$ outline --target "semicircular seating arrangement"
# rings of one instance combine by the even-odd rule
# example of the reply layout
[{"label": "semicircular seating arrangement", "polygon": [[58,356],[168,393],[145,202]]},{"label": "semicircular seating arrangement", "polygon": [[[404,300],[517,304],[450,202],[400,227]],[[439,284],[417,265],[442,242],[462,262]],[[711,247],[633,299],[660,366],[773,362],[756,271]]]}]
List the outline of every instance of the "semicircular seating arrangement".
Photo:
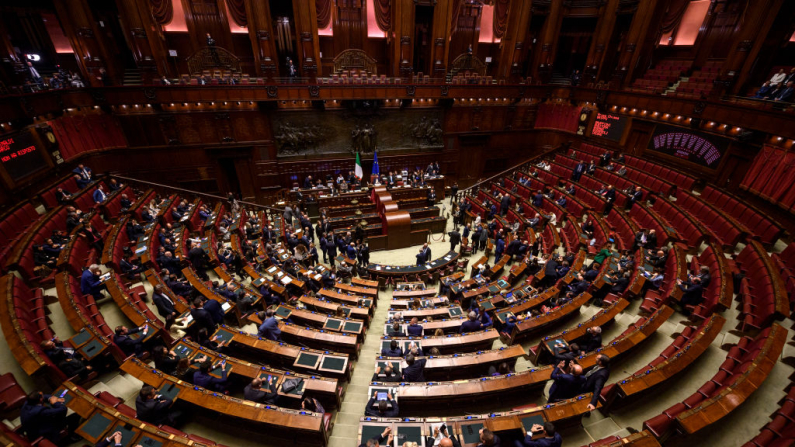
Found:
[{"label": "semicircular seating arrangement", "polygon": [[[269,433],[268,443],[287,442],[302,445],[355,445],[389,430],[401,439],[430,446],[441,424],[466,445],[474,445],[481,428],[508,440],[520,440],[535,423],[551,422],[589,445],[656,445],[717,428],[775,374],[789,334],[780,322],[790,316],[793,246],[771,254],[769,248],[781,235],[781,228],[748,206],[728,208],[731,197],[708,185],[701,200],[696,179],[642,159],[626,156],[635,172],[624,179],[600,168],[571,183],[572,168],[582,161],[597,161],[604,149],[585,144],[580,148],[536,158],[464,192],[456,202],[468,206],[464,219],[471,224],[479,216],[489,234],[482,247],[472,248],[477,236],[468,234],[466,247],[443,253],[419,266],[400,265],[377,253],[366,267],[335,278],[331,264],[302,262],[289,248],[296,229],[278,209],[251,207],[233,210],[221,198],[130,180],[100,207],[76,199],[68,204],[55,203],[51,188],[41,194],[42,215],[30,201],[8,211],[1,224],[10,252],[1,282],[0,326],[20,369],[43,391],[62,393],[79,421],[78,436],[93,442],[123,426],[132,440],[213,446],[213,428],[181,431],[185,423],[177,418],[158,424],[140,420],[134,401],[143,384],[176,401],[175,410]],[[610,357],[610,379],[596,390],[579,389],[560,400],[546,402],[548,384],[557,384],[560,346],[582,345],[571,357],[588,375],[603,368],[600,358]],[[793,438],[791,392],[747,446],[782,445]],[[68,232],[53,264],[43,269],[33,250],[65,228],[70,206],[83,207],[83,220]],[[585,415],[594,410],[623,423],[635,407],[653,415],[606,436],[592,437]],[[664,389],[708,364],[715,376],[703,383],[685,383],[681,401],[667,407],[653,402]],[[46,344],[54,339],[93,368],[70,375]],[[645,188],[652,196],[631,206],[622,190],[610,210],[602,194],[607,185]],[[21,390],[12,376],[3,376],[0,411],[19,411]],[[249,400],[244,388],[256,378],[274,394],[261,403]],[[24,445],[49,445],[25,438],[18,428],[4,426],[3,441]],[[153,354],[157,345],[173,351],[181,366],[168,370]],[[86,285],[87,268],[100,265],[103,292]],[[709,282],[694,303],[687,289],[707,270]],[[382,393],[392,402],[385,413],[361,403]],[[199,363],[207,359],[210,382],[194,383]],[[128,341],[118,335],[120,326],[148,328]],[[351,423],[343,418],[346,404],[366,412]],[[155,287],[169,303],[174,315],[167,315],[161,298],[153,299]],[[492,204],[499,210],[506,196],[510,209],[492,216]],[[542,158],[550,161],[550,173],[535,167]],[[423,363],[423,374],[409,374],[417,360]],[[591,345],[594,326],[606,337]],[[193,308],[207,305],[209,322]],[[657,244],[642,246],[651,229]],[[101,177],[89,188],[108,183],[112,177]],[[644,176],[674,179],[649,183]],[[121,190],[132,206],[120,206]],[[547,195],[534,205],[537,190]],[[266,327],[271,318],[279,320],[271,330]],[[342,255],[335,261],[356,263]],[[390,366],[398,376],[383,373]],[[543,219],[531,226],[536,213]]]}]

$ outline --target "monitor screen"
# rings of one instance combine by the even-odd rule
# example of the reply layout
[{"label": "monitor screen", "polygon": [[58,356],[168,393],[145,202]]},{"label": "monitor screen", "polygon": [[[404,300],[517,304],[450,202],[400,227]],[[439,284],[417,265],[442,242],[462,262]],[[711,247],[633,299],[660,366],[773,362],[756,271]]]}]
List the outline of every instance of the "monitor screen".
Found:
[{"label": "monitor screen", "polygon": [[30,130],[26,130],[19,133],[10,135],[0,138],[0,162],[10,177],[16,181],[48,167],[44,157],[42,148],[36,145]]},{"label": "monitor screen", "polygon": [[595,118],[591,133],[595,136],[619,142],[623,136],[629,118],[622,116],[604,113],[598,113]]},{"label": "monitor screen", "polygon": [[729,146],[729,140],[720,137],[681,127],[662,125],[657,125],[652,138],[649,143],[648,148],[652,150],[683,159],[696,164],[713,169],[717,168],[723,155]]}]

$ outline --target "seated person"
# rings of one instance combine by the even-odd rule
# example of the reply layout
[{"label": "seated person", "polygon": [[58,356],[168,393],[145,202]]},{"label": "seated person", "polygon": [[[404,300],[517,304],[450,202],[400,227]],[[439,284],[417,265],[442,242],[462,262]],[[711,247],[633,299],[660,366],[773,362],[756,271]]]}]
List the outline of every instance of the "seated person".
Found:
[{"label": "seated person", "polygon": [[397,340],[391,340],[389,349],[382,349],[381,356],[388,357],[403,357],[403,352],[399,345]]},{"label": "seated person", "polygon": [[76,354],[74,349],[70,348],[64,348],[62,343],[57,337],[50,340],[45,340],[40,343],[42,350],[65,375],[70,378],[78,375],[82,381],[86,379],[92,370],[92,366],[84,364],[84,360]]},{"label": "seated person", "polygon": [[482,330],[482,324],[478,319],[478,315],[476,311],[471,311],[468,315],[468,320],[466,321],[460,326],[459,333],[463,334]]},{"label": "seated person", "polygon": [[418,324],[418,319],[415,317],[413,317],[410,322],[409,326],[407,328],[407,332],[408,336],[412,336],[417,337],[422,336],[423,330],[422,325]]},{"label": "seated person", "polygon": [[226,361],[222,360],[219,364],[214,366],[222,368],[220,372],[221,376],[220,378],[213,377],[209,372],[215,368],[210,359],[201,362],[199,370],[194,372],[192,383],[206,389],[223,393],[228,395],[228,380],[227,376],[228,372],[226,368]]},{"label": "seated person", "polygon": [[166,425],[173,426],[181,413],[169,410],[173,403],[172,399],[166,398],[157,393],[156,389],[149,385],[144,385],[136,399],[135,405],[137,414],[136,418],[142,421],[155,425]]},{"label": "seated person", "polygon": [[81,293],[86,294],[90,294],[96,300],[102,299],[102,290],[106,290],[106,287],[100,279],[102,273],[98,265],[93,264],[81,274]]},{"label": "seated person", "polygon": [[180,370],[185,369],[186,371],[188,365],[204,362],[208,358],[205,356],[197,357],[191,360],[186,358],[182,359],[173,351],[169,351],[165,346],[159,345],[153,349],[153,357],[156,368],[166,374],[181,378]]},{"label": "seated person", "polygon": [[[145,353],[143,343],[149,331],[148,325],[143,326],[130,329],[124,326],[117,326],[115,329],[115,333],[113,341],[124,353],[127,356],[134,355],[137,357],[142,357]],[[141,334],[140,338],[135,339],[129,336],[140,332]]]},{"label": "seated person", "polygon": [[698,276],[694,276],[691,281],[683,282],[677,278],[677,286],[684,292],[680,301],[682,306],[697,306],[703,302],[703,288],[701,284],[701,278]]},{"label": "seated person", "polygon": [[594,351],[602,346],[601,326],[592,326],[587,329],[585,334],[577,339],[577,341],[581,349],[580,354],[581,355]]},{"label": "seated person", "polygon": [[497,376],[506,375],[511,372],[510,368],[507,362],[502,362],[497,368],[493,365],[489,366],[488,372],[488,376]]},{"label": "seated person", "polygon": [[554,425],[550,422],[545,422],[543,426],[538,424],[534,424],[524,440],[516,440],[514,443],[515,447],[561,447],[562,443],[562,438],[560,434],[556,432]]},{"label": "seated person", "polygon": [[555,364],[559,363],[563,361],[568,362],[574,359],[580,355],[580,348],[577,343],[573,342],[566,347],[557,347],[553,348],[553,359],[552,363]]},{"label": "seated person", "polygon": [[311,412],[316,413],[325,413],[325,409],[321,404],[316,398],[307,397],[302,400],[301,407],[302,410]]},{"label": "seated person", "polygon": [[382,372],[381,366],[376,367],[375,372],[372,378],[372,382],[401,382],[401,376],[395,373],[391,364],[387,364],[383,371],[383,377],[381,376]]},{"label": "seated person", "polygon": [[500,447],[501,443],[500,438],[490,430],[487,428],[481,428],[479,431],[480,444],[478,444],[478,447]]},{"label": "seated person", "polygon": [[402,332],[400,322],[397,321],[396,320],[388,330],[388,334],[386,334],[390,337],[402,337],[406,335]]},{"label": "seated person", "polygon": [[[244,389],[244,398],[247,400],[260,403],[271,404],[276,404],[279,398],[276,384],[269,381],[265,382],[260,378],[254,378]],[[265,390],[261,389],[264,382],[267,387]]]},{"label": "seated person", "polygon": [[213,351],[220,353],[224,353],[224,348],[228,345],[228,341],[219,341],[221,338],[217,335],[210,337],[207,327],[201,327],[196,333],[195,341],[204,347]]},{"label": "seated person", "polygon": [[380,417],[397,417],[399,413],[399,408],[397,403],[389,392],[386,400],[379,400],[376,406],[377,392],[375,392],[372,398],[367,402],[365,410],[365,416]]},{"label": "seated person", "polygon": [[20,411],[21,426],[26,436],[31,442],[39,438],[43,438],[55,444],[63,445],[60,432],[67,427],[67,408],[64,404],[64,399],[56,396],[46,395],[39,391],[34,391],[27,396],[27,398]]}]

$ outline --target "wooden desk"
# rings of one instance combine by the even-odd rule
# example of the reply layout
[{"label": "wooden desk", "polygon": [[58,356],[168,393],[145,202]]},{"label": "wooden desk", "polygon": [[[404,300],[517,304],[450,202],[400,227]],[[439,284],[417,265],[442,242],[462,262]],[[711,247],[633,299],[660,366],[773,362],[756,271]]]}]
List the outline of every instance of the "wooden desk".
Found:
[{"label": "wooden desk", "polygon": [[443,269],[456,262],[460,255],[458,252],[452,251],[435,260],[420,266],[413,265],[407,266],[397,266],[377,264],[372,263],[367,266],[368,271],[372,277],[392,277],[410,275],[415,275],[429,274],[436,270]]},{"label": "wooden desk", "polygon": [[354,284],[347,284],[338,282],[334,284],[334,288],[348,292],[355,295],[361,295],[370,297],[374,300],[377,300],[378,289],[370,287],[357,286]]},{"label": "wooden desk", "polygon": [[517,322],[516,326],[510,336],[511,345],[521,339],[525,338],[539,329],[545,326],[561,320],[566,317],[580,311],[581,306],[591,299],[591,294],[584,292],[569,302],[547,313],[534,317],[530,317]]},{"label": "wooden desk", "polygon": [[459,305],[452,305],[448,307],[440,307],[422,308],[414,310],[390,309],[389,314],[390,320],[395,314],[400,313],[403,320],[408,321],[415,317],[421,320],[431,317],[435,319],[442,318],[456,318],[464,315],[464,312]]},{"label": "wooden desk", "polygon": [[340,293],[336,290],[323,288],[317,292],[317,296],[321,297],[328,300],[341,303],[350,306],[361,307],[367,309],[367,314],[372,315],[376,302],[376,300],[370,297],[352,295],[345,293]]},{"label": "wooden desk", "polygon": [[550,345],[558,340],[562,340],[569,344],[586,333],[587,329],[594,326],[602,327],[611,321],[630,304],[629,302],[622,298],[613,303],[607,308],[600,311],[588,320],[579,324],[572,328],[565,330],[558,334],[544,337],[538,345],[530,348],[529,357],[534,364],[539,364],[542,358],[553,354]]},{"label": "wooden desk", "polygon": [[[526,356],[522,345],[514,345],[492,350],[460,354],[433,356],[426,355],[429,348],[425,347],[424,340],[417,340],[422,345],[426,360],[424,374],[427,380],[448,380],[462,378],[470,378],[487,376],[488,366],[497,366],[504,362],[512,369],[518,359]],[[375,366],[379,366],[383,363],[400,363],[400,371],[408,366],[404,359],[378,356]],[[385,340],[384,343],[389,344],[391,340]]]},{"label": "wooden desk", "polygon": [[322,413],[316,413],[285,409],[271,405],[261,404],[227,396],[196,386],[188,384],[172,376],[167,375],[157,370],[153,370],[147,365],[134,358],[122,363],[121,370],[160,390],[168,390],[164,394],[170,394],[175,395],[175,399],[190,403],[205,410],[223,414],[266,426],[275,433],[287,429],[291,438],[296,433],[300,433],[303,439],[310,438],[323,445],[327,442],[328,434],[325,430],[325,426]]},{"label": "wooden desk", "polygon": [[494,341],[499,338],[499,332],[495,329],[491,328],[483,331],[473,332],[462,334],[452,334],[440,336],[406,337],[383,337],[382,340],[397,340],[401,343],[409,341],[420,341],[423,348],[429,350],[435,347],[444,355],[451,354],[457,354],[491,349]]},{"label": "wooden desk", "polygon": [[[441,306],[449,304],[449,299],[445,296],[436,296],[431,298],[420,298],[421,304],[426,304],[430,306]],[[390,302],[390,308],[397,309],[408,309],[414,302],[414,300],[403,299],[399,299],[393,298]]]},{"label": "wooden desk", "polygon": [[328,355],[346,359],[346,365],[344,369],[338,372],[327,372],[324,376],[341,378],[348,381],[352,368],[347,360],[346,354],[304,348],[282,342],[278,342],[267,339],[222,325],[213,335],[219,335],[224,340],[229,340],[231,351],[249,352],[259,360],[268,360],[284,366],[310,372],[318,372],[317,365],[310,367],[296,365],[296,361],[301,353],[308,353],[320,356]]},{"label": "wooden desk", "polygon": [[392,299],[403,299],[411,301],[415,298],[431,297],[437,295],[437,291],[434,289],[425,289],[423,290],[399,291],[393,292]]},{"label": "wooden desk", "polygon": [[368,280],[357,277],[353,277],[355,278],[351,278],[351,284],[363,287],[375,289],[377,290],[379,286],[379,285],[378,281]]}]

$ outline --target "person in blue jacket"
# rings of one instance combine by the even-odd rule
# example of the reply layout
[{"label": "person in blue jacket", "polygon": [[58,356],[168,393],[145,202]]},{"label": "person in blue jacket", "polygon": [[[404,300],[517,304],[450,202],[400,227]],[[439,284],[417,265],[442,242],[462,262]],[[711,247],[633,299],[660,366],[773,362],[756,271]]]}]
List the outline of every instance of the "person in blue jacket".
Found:
[{"label": "person in blue jacket", "polygon": [[258,315],[263,322],[258,329],[258,336],[266,338],[270,340],[279,341],[281,340],[281,332],[279,328],[278,322],[275,317],[273,309],[269,309],[265,312],[259,312]]},{"label": "person in blue jacket", "polygon": [[206,389],[227,394],[228,382],[226,365],[226,361],[222,360],[219,364],[221,371],[221,378],[214,377],[209,373],[213,368],[212,361],[208,359],[200,364],[200,369],[194,373],[193,378],[194,385],[200,386]]},{"label": "person in blue jacket", "polygon": [[542,425],[538,424],[534,424],[524,440],[516,440],[514,443],[515,447],[560,447],[562,444],[562,438],[560,434],[556,432],[554,425],[550,422],[546,422]]},{"label": "person in blue jacket", "polygon": [[101,291],[106,288],[100,278],[101,272],[97,264],[92,264],[82,273],[80,282],[81,286],[81,293],[91,295],[96,299],[101,299],[102,295]]},{"label": "person in blue jacket", "polygon": [[[25,434],[30,441],[42,437],[55,444],[61,444],[60,433],[66,426],[67,407],[64,404],[64,399],[57,396],[46,395],[39,391],[34,391],[28,395],[26,401],[21,408],[20,415],[22,428]],[[45,406],[45,401],[49,404]]]}]

